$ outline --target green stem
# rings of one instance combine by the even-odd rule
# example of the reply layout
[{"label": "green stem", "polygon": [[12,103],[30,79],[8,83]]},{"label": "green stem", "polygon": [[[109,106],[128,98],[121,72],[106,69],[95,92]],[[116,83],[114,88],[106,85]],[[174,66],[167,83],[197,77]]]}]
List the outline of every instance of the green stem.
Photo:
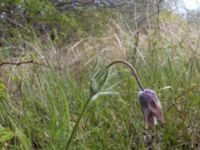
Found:
[{"label": "green stem", "polygon": [[75,134],[78,129],[78,127],[83,116],[83,115],[85,112],[91,99],[93,95],[89,96],[89,97],[86,102],[83,108],[84,109],[82,109],[77,121],[76,122],[75,126],[74,126],[71,134],[68,141],[66,146],[66,150],[69,150],[70,145],[72,142],[72,140]]}]

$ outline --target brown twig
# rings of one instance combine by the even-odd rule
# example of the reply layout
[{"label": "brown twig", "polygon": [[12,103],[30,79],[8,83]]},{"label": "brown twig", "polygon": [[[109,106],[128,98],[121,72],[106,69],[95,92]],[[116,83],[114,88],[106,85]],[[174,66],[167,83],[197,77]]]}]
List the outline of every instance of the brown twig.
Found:
[{"label": "brown twig", "polygon": [[52,66],[37,62],[36,62],[32,60],[27,60],[29,61],[14,62],[2,62],[0,63],[0,67],[4,65],[12,65],[17,66],[25,64],[33,64],[41,66],[48,68],[50,68],[62,70],[64,68],[59,67],[55,66],[57,67],[53,66],[52,68]]},{"label": "brown twig", "polygon": [[177,96],[176,95],[175,99],[178,99],[187,94],[195,88],[197,86],[193,86],[183,91]]},{"label": "brown twig", "polygon": [[[174,98],[176,100],[187,94],[195,88],[197,86],[193,86],[187,89],[182,92],[180,93],[182,94],[180,94]],[[176,104],[178,104],[178,103],[173,101],[173,103],[168,107],[167,112],[173,107],[179,112],[181,112],[177,109]]]},{"label": "brown twig", "polygon": [[0,63],[0,67],[4,65],[14,65],[18,66],[24,64],[29,64],[34,62],[31,60],[29,61],[15,62],[2,62]]}]

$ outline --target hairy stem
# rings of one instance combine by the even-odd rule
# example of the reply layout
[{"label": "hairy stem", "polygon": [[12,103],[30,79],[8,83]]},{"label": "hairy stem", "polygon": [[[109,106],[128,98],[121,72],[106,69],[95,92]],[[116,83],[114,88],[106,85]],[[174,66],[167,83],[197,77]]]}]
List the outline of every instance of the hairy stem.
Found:
[{"label": "hairy stem", "polygon": [[143,85],[142,85],[140,80],[134,67],[128,62],[124,60],[117,60],[115,61],[110,63],[107,67],[108,68],[115,64],[119,63],[123,64],[127,66],[131,69],[132,73],[132,74],[135,78],[137,82],[137,83],[142,91],[144,91],[144,89]]}]

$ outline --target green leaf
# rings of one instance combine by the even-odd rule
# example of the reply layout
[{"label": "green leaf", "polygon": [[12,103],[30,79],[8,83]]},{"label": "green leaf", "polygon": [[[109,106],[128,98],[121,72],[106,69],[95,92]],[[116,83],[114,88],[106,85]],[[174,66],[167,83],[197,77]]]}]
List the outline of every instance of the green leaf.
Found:
[{"label": "green leaf", "polygon": [[95,95],[90,99],[93,101],[94,101],[100,96],[113,95],[119,95],[119,92],[114,92],[108,91],[106,92],[100,92]]},{"label": "green leaf", "polygon": [[119,84],[119,82],[115,83],[117,82],[112,83],[110,82],[112,77],[114,77],[115,74],[116,76],[116,72],[110,68],[106,68],[106,66],[101,63],[103,62],[99,59],[98,59],[95,64],[95,65],[91,81],[90,89],[91,91],[92,96],[93,94],[92,100],[96,100],[99,96],[106,95],[116,95],[116,92],[114,92],[111,90]]},{"label": "green leaf", "polygon": [[101,91],[105,84],[106,84],[108,76],[109,69],[108,69],[104,66],[102,64],[100,60],[101,59],[98,59],[95,64],[95,65],[91,81],[91,91],[94,95],[95,94]]}]

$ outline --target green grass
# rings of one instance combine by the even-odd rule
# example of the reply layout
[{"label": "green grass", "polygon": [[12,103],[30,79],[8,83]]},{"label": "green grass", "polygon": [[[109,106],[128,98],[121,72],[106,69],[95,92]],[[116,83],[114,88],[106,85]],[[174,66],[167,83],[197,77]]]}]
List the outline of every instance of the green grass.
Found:
[{"label": "green grass", "polygon": [[[102,55],[97,49],[94,53],[85,49],[81,56],[74,57],[80,59],[80,63],[74,63],[72,68],[69,67],[70,61],[61,70],[34,65],[10,66],[2,66],[0,70],[2,77],[0,85],[0,140],[2,149],[22,149],[26,150],[35,149],[66,149],[67,143],[74,127],[85,105],[90,94],[90,86],[93,67],[96,61],[92,61],[86,65],[87,58],[94,58],[99,54],[105,65],[112,60]],[[200,57],[196,52],[183,47],[175,50],[160,43],[160,47],[150,51],[142,50],[137,55],[134,65],[145,87],[156,90],[162,103],[166,123],[163,129],[159,126],[149,132],[154,136],[153,145],[154,149],[190,149],[193,145],[195,150],[198,148],[200,136],[200,75]],[[70,149],[78,149],[82,150],[91,149],[117,149],[121,150],[134,149],[145,149],[144,128],[142,116],[137,96],[139,89],[134,78],[130,75],[129,70],[121,66],[117,66],[111,71],[115,73],[109,84],[121,81],[118,86],[113,89],[121,94],[117,95],[106,95],[98,97],[96,100],[89,102],[72,139]],[[27,59],[34,56],[34,60],[41,60],[41,55],[44,55],[50,65],[61,65],[64,61],[66,56],[54,47],[53,43],[45,45],[40,44],[28,43],[35,49],[21,59]],[[58,57],[50,57],[55,50]],[[131,42],[131,38],[127,38],[127,42]],[[44,59],[43,63],[48,63]],[[3,47],[1,51],[7,48]],[[1,57],[3,62],[3,55]]]}]

